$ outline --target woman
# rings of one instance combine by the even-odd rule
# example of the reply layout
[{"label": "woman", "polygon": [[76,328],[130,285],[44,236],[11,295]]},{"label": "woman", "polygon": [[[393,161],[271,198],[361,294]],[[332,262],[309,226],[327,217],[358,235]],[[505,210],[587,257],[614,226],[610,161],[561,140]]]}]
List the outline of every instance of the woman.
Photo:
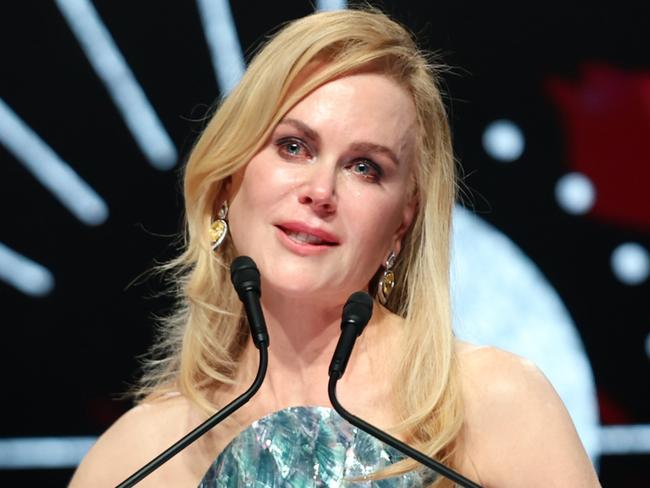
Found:
[{"label": "woman", "polygon": [[[305,476],[303,466],[286,460],[292,451],[272,451],[278,447],[243,445],[258,418],[271,425],[289,411],[296,435],[304,435],[306,418],[328,418],[336,436],[347,428],[328,408],[327,369],[339,334],[341,307],[351,292],[365,288],[376,296],[375,312],[357,346],[337,392],[343,404],[356,415],[392,433],[486,487],[596,487],[599,483],[560,399],[539,371],[522,359],[492,348],[480,348],[455,341],[451,329],[448,274],[450,226],[455,187],[452,149],[444,107],[435,80],[436,68],[429,65],[405,30],[381,13],[350,10],[315,14],[289,24],[257,54],[239,85],[223,102],[193,149],[185,173],[187,249],[170,268],[175,270],[182,306],[166,325],[142,389],[143,401],[117,421],[99,440],[79,467],[71,486],[114,486],[247,388],[256,372],[258,356],[247,335],[240,304],[228,280],[228,265],[236,255],[249,255],[257,262],[262,278],[262,304],[271,339],[268,376],[257,395],[240,411],[146,478],[139,486],[237,486],[237,482],[213,484],[210,475],[221,469],[241,481],[257,475],[258,486],[275,486],[260,480],[259,458],[238,465],[232,449],[258,449],[259,456],[273,454],[276,464],[287,462],[287,472]],[[414,476],[415,462],[371,462],[360,471],[347,468],[345,456],[361,456],[343,440],[343,456],[314,466],[310,486],[335,486],[356,475],[394,476],[395,487],[429,483],[428,474]],[[438,478],[436,486],[450,486],[446,480]]]}]

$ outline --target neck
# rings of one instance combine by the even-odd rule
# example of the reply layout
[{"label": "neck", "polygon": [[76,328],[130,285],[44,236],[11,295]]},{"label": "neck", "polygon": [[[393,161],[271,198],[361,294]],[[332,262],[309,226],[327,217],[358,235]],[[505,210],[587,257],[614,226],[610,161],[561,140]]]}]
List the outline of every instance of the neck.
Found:
[{"label": "neck", "polygon": [[284,297],[269,297],[268,301],[263,301],[263,307],[273,344],[270,354],[277,361],[275,366],[286,367],[292,369],[311,369],[323,363],[329,362],[340,333],[340,323],[343,304],[321,304],[309,299],[288,299]]},{"label": "neck", "polygon": [[[267,376],[258,395],[267,410],[272,411],[295,405],[330,405],[327,394],[328,368],[340,334],[340,325],[343,303],[325,304],[308,298],[300,299],[277,296],[265,291],[262,302],[262,306],[270,336],[269,361]],[[340,384],[366,381],[369,374],[374,370],[366,345],[371,342],[376,346],[377,330],[384,321],[386,311],[377,306],[375,316],[359,340],[348,365],[348,374],[341,380]],[[244,357],[246,377],[256,369],[258,353],[250,341]]]}]

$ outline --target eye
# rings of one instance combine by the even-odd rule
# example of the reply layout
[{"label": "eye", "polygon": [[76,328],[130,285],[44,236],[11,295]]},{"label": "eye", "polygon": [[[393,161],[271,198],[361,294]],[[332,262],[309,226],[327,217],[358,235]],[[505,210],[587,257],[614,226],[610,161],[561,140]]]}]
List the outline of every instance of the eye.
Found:
[{"label": "eye", "polygon": [[311,158],[311,154],[305,143],[299,139],[293,138],[285,138],[276,142],[279,154],[286,159],[307,159]]},{"label": "eye", "polygon": [[383,176],[383,172],[380,166],[372,161],[367,159],[359,159],[361,160],[356,160],[350,163],[348,167],[352,172],[372,182],[379,182],[382,176]]}]

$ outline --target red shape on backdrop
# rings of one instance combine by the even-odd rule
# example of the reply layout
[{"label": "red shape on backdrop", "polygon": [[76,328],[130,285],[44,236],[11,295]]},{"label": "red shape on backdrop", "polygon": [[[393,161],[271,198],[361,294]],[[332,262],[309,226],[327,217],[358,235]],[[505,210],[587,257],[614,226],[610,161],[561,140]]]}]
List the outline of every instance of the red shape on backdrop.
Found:
[{"label": "red shape on backdrop", "polygon": [[547,89],[562,115],[566,136],[567,151],[566,162],[572,171],[577,171],[587,176],[593,182],[596,192],[596,201],[590,213],[595,218],[627,227],[644,230],[650,229],[650,72],[640,72],[624,71],[607,65],[589,64],[582,67],[580,80],[570,81],[554,78],[549,79],[546,84]]},{"label": "red shape on backdrop", "polygon": [[605,391],[601,388],[598,388],[597,395],[599,407],[600,418],[602,425],[622,425],[635,423],[629,411],[622,405]]}]

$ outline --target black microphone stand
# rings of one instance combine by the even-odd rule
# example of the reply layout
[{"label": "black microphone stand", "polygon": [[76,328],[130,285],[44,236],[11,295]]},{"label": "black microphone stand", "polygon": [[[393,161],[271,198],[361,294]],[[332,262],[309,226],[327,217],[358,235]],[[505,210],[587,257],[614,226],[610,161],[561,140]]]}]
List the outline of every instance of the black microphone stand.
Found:
[{"label": "black microphone stand", "polygon": [[258,371],[255,380],[248,390],[234,400],[159,455],[137,471],[124,481],[117,486],[117,488],[128,488],[133,486],[172,457],[196,440],[237,410],[244,404],[259,390],[265,376],[268,364],[268,351],[265,345],[259,348],[260,358]]},{"label": "black microphone stand", "polygon": [[446,477],[461,486],[468,488],[481,488],[481,486],[464,477],[451,469],[418,451],[404,443],[348,412],[339,402],[336,396],[336,386],[340,376],[331,373],[328,385],[328,391],[330,402],[339,415],[351,424],[399,451],[412,458],[434,471]]},{"label": "black microphone stand", "polygon": [[258,373],[249,389],[185,436],[137,471],[116,487],[118,488],[130,488],[218,424],[245,404],[260,388],[266,374],[268,363],[268,356],[269,338],[260,302],[261,293],[259,272],[253,260],[246,256],[239,256],[231,263],[231,280],[244,307],[251,331],[252,340],[260,355]]}]

